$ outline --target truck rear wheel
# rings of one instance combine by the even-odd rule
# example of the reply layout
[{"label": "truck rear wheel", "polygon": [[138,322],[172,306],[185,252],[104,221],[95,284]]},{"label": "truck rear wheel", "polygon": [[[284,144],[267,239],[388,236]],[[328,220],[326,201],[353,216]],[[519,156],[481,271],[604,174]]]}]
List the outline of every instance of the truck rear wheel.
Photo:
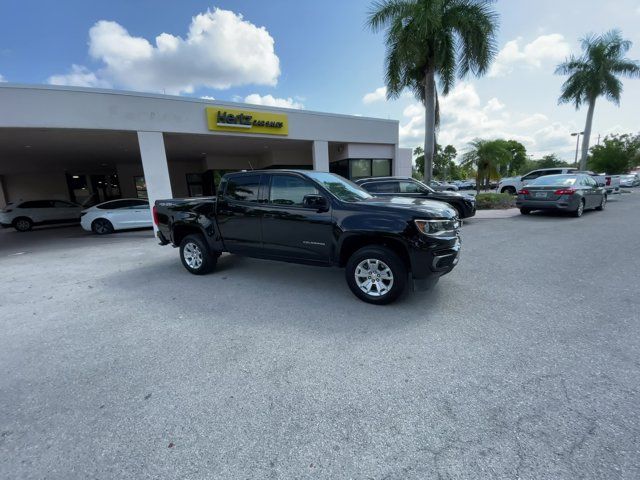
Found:
[{"label": "truck rear wheel", "polygon": [[407,278],[407,269],[403,262],[396,253],[384,246],[367,246],[356,251],[349,259],[346,266],[346,280],[349,287],[356,296],[365,302],[379,305],[388,304],[396,300],[405,289]]},{"label": "truck rear wheel", "polygon": [[193,234],[185,237],[180,244],[180,255],[183,266],[191,273],[197,275],[201,275],[209,273],[214,270],[217,262],[217,256],[211,253],[203,237],[197,234]]}]

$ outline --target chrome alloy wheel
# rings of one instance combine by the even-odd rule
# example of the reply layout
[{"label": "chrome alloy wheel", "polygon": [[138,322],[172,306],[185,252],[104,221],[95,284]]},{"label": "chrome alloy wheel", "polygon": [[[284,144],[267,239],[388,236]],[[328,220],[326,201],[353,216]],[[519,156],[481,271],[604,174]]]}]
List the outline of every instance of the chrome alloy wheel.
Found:
[{"label": "chrome alloy wheel", "polygon": [[194,270],[198,270],[202,266],[203,262],[203,257],[202,252],[199,246],[193,242],[189,242],[184,246],[183,253],[184,259],[187,264],[190,268]]},{"label": "chrome alloy wheel", "polygon": [[582,216],[582,215],[584,211],[584,201],[580,201],[577,212],[577,216],[579,217]]},{"label": "chrome alloy wheel", "polygon": [[377,259],[365,259],[358,264],[354,274],[356,283],[361,290],[367,295],[375,297],[381,297],[387,294],[392,288],[394,281],[393,273],[387,264]]}]

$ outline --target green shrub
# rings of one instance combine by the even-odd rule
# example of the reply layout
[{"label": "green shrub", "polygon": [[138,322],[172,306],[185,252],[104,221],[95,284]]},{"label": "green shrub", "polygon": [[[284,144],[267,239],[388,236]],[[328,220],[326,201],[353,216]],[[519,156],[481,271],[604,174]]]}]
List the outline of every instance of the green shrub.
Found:
[{"label": "green shrub", "polygon": [[476,196],[476,209],[506,209],[515,207],[515,198],[513,195],[505,193],[481,193]]}]

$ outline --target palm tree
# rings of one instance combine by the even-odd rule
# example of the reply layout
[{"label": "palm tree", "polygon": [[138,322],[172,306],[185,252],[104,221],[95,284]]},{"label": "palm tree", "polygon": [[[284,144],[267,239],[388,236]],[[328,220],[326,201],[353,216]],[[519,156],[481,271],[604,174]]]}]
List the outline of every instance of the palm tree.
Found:
[{"label": "palm tree", "polygon": [[425,108],[425,169],[424,176],[426,183],[432,179],[438,104],[437,96],[436,77],[439,81],[442,94],[447,95],[454,85],[456,77],[462,78],[469,73],[479,76],[487,72],[496,51],[495,37],[498,17],[491,7],[493,0],[376,0],[372,5],[366,24],[375,32],[386,29],[387,50],[385,63],[387,94],[388,99],[397,98],[405,88],[409,88]]},{"label": "palm tree", "polygon": [[577,110],[583,104],[588,104],[587,116],[582,146],[580,169],[586,169],[586,165],[596,99],[602,95],[619,106],[622,89],[622,83],[618,77],[622,76],[631,77],[640,77],[640,66],[638,62],[623,57],[633,44],[628,40],[623,39],[619,30],[612,30],[602,35],[589,35],[581,40],[582,53],[580,57],[572,56],[556,67],[556,74],[570,75],[563,85],[559,103],[574,103]]},{"label": "palm tree", "polygon": [[476,188],[478,193],[484,183],[485,189],[489,189],[490,177],[499,177],[500,167],[509,164],[512,160],[512,154],[508,147],[507,142],[500,140],[487,140],[477,139],[470,143],[470,149],[464,154],[461,166],[464,168],[469,169],[475,166],[477,174],[476,181]]}]

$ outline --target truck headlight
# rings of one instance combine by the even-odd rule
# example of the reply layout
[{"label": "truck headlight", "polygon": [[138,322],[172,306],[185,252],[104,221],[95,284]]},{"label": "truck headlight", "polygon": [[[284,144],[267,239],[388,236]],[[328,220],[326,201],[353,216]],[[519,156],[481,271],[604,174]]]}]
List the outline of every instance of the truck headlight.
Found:
[{"label": "truck headlight", "polygon": [[413,220],[416,226],[420,232],[426,235],[439,235],[450,232],[454,232],[458,229],[460,225],[457,219],[444,220]]}]

